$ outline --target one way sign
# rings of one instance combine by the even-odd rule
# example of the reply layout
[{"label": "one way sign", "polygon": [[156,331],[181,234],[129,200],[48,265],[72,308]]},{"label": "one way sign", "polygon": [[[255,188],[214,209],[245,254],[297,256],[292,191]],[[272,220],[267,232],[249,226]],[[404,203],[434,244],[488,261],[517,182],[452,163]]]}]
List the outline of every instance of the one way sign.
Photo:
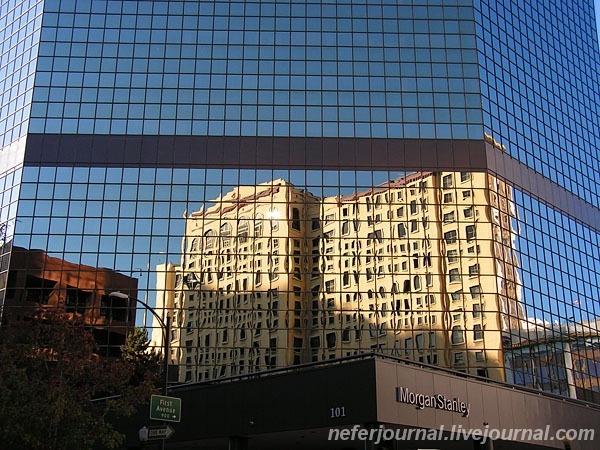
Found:
[{"label": "one way sign", "polygon": [[140,430],[139,435],[141,441],[155,440],[164,439],[169,439],[174,433],[174,429],[169,425],[161,425],[163,426],[158,426],[144,427]]}]

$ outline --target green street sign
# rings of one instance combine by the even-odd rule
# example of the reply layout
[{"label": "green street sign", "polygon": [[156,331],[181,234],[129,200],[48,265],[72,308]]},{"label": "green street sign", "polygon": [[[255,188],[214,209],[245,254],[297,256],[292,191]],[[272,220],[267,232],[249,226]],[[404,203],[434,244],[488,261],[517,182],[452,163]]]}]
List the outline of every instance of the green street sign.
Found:
[{"label": "green street sign", "polygon": [[179,398],[156,395],[152,395],[150,406],[150,419],[175,422],[181,422],[181,399]]}]

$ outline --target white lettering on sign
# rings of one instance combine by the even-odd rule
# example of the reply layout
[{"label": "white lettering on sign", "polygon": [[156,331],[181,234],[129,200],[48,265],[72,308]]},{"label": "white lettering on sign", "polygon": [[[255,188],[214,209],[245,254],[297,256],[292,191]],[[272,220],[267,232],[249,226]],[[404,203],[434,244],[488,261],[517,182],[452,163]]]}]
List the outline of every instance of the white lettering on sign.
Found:
[{"label": "white lettering on sign", "polygon": [[442,394],[436,394],[430,395],[414,393],[405,387],[396,387],[396,398],[397,402],[416,405],[419,409],[430,408],[439,409],[454,412],[461,413],[464,417],[468,417],[470,412],[470,404],[462,401],[456,397],[451,399]]}]

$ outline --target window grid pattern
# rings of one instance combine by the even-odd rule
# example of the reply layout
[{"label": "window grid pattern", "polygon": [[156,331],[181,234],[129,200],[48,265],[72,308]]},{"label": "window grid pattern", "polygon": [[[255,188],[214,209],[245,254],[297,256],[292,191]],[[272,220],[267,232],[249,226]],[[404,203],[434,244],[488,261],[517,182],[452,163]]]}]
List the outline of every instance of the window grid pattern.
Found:
[{"label": "window grid pattern", "polygon": [[[600,389],[592,383],[589,374],[597,373],[600,357],[598,333],[600,306],[594,299],[598,297],[599,248],[596,243],[599,237],[597,233],[552,209],[529,195],[516,191],[516,202],[520,205],[518,218],[515,226],[519,231],[515,237],[519,248],[520,269],[520,278],[526,311],[526,323],[511,333],[512,350],[505,353],[508,381],[518,384],[591,401],[598,401],[595,393]],[[573,370],[565,370],[571,363]]]},{"label": "window grid pattern", "polygon": [[129,2],[84,0],[80,2],[46,2],[30,132],[41,133],[150,134],[349,137],[482,139],[483,131],[473,9],[456,1],[434,1],[404,6],[391,1],[312,2]]},{"label": "window grid pattern", "polygon": [[[369,352],[376,352],[600,403],[599,234],[589,212],[598,206],[598,56],[590,1],[494,2],[484,0],[342,1],[45,1],[42,21],[40,2],[10,0],[0,6],[2,40],[0,132],[3,140],[0,164],[2,247],[0,266],[0,298],[7,318],[25,319],[35,307],[58,307],[90,324],[105,355],[114,357],[134,324],[148,326],[154,347],[162,348],[162,330],[147,311],[133,308],[127,296],[147,303],[173,322],[170,358],[180,382],[207,380]],[[488,150],[488,163],[505,152],[590,204],[585,212],[564,205],[572,199],[539,177],[519,189],[492,173],[468,171],[471,146]],[[339,167],[362,167],[366,170],[324,170],[312,160],[292,157],[296,145],[306,145],[305,155],[320,157],[301,139],[249,139],[274,148],[272,160],[259,150],[246,151],[234,136],[376,138],[381,139],[311,140],[333,145],[341,141]],[[386,156],[378,145],[385,142],[390,160],[396,144],[406,146],[407,164],[416,167],[408,142],[391,138],[419,138],[421,162],[445,169],[410,172],[368,170]],[[99,163],[98,149],[110,141],[131,144],[131,153],[109,167],[87,167]],[[247,164],[254,153],[262,166],[276,165],[279,156],[308,170],[222,169]],[[189,138],[187,150],[151,136],[228,136],[224,140]],[[208,150],[226,156],[209,169],[201,169],[196,144]],[[96,136],[71,149],[57,133]],[[21,172],[25,128],[31,132],[30,161]],[[588,220],[588,227],[559,212],[560,207]],[[434,157],[423,149],[439,145],[449,151]],[[132,162],[138,153],[144,168],[118,167]],[[539,201],[534,194],[560,202],[553,207]],[[341,159],[344,150],[365,154]],[[451,160],[464,169],[447,170]],[[43,167],[34,166],[38,149]]]},{"label": "window grid pattern", "polygon": [[[9,0],[1,3],[0,10],[0,148],[4,148],[25,135],[27,131],[37,55],[41,24],[42,0],[27,0],[23,1]],[[9,163],[3,154],[0,158],[0,166],[8,167],[3,163]]]},{"label": "window grid pattern", "polygon": [[600,169],[600,163],[597,154],[597,143],[600,138],[600,119],[597,102],[600,97],[600,59],[593,1],[543,1],[501,2],[480,0],[475,2],[479,58],[481,66],[481,85],[484,114],[485,132],[495,138],[509,154],[598,208],[600,202],[597,178]]},{"label": "window grid pattern", "polygon": [[[87,309],[101,323],[110,324],[113,337],[105,337],[106,347],[114,349],[133,324],[126,305],[112,305],[108,293],[118,290],[146,302],[173,319],[171,360],[181,382],[205,380],[373,351],[595,401],[599,386],[594,372],[598,351],[598,233],[571,220],[490,174],[469,172],[429,172],[399,173],[354,171],[167,169],[29,167],[24,169],[14,245],[19,249],[44,249],[46,266],[61,262],[65,276],[79,270],[78,284],[54,284],[32,278],[32,267],[14,267],[6,303],[19,312],[34,304],[61,305],[85,316]],[[162,347],[162,330],[138,308],[137,324],[147,323],[156,348]],[[566,370],[565,355],[572,355],[571,370]],[[103,280],[90,287],[89,279]]]}]

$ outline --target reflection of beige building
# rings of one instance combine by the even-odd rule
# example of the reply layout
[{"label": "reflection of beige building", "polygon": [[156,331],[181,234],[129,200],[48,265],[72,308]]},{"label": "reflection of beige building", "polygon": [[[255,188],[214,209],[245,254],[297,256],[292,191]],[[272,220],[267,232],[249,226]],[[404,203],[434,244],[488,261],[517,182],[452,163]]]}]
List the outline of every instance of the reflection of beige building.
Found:
[{"label": "reflection of beige building", "polygon": [[415,360],[502,379],[501,331],[511,327],[508,311],[519,316],[514,286],[516,271],[510,228],[510,191],[505,184],[484,173],[446,172],[442,173],[417,173],[395,180],[371,190],[348,197],[324,199],[323,244],[324,291],[316,304],[319,317],[312,334],[313,360],[344,356],[371,349]]},{"label": "reflection of beige building", "polygon": [[175,336],[181,381],[192,381],[240,374],[299,363],[326,360],[371,350],[503,380],[502,334],[517,326],[523,315],[520,305],[512,226],[512,192],[506,184],[485,173],[445,172],[441,173],[415,173],[348,196],[318,198],[281,180],[256,185],[236,187],[208,208],[189,215],[180,287],[172,286],[180,336]]},{"label": "reflection of beige building", "polygon": [[[305,275],[307,269],[305,254],[310,244],[318,254],[318,228],[319,200],[310,194],[304,193],[280,179],[253,187],[240,186],[216,201],[216,205],[190,215],[187,221],[187,244],[182,266],[182,288],[175,291],[176,322],[180,334],[175,340],[179,346],[182,381],[222,377],[300,363],[306,360],[304,352],[308,330],[305,315],[305,298],[309,280]],[[306,224],[305,217],[315,217],[315,222]],[[318,259],[312,264],[317,267]]]},{"label": "reflection of beige building", "polygon": [[[174,296],[175,290],[171,287],[176,286],[181,286],[181,273],[180,266],[169,263],[157,265],[156,270],[157,281],[156,282],[156,303],[154,309],[160,316],[164,324],[166,324],[168,314],[173,320],[174,302]],[[162,326],[156,317],[152,316],[150,340],[150,345],[157,349],[163,349],[164,343],[164,331]],[[172,329],[176,330],[176,325],[173,325]],[[172,360],[175,355],[172,354]],[[176,332],[175,338],[178,337]]]}]

